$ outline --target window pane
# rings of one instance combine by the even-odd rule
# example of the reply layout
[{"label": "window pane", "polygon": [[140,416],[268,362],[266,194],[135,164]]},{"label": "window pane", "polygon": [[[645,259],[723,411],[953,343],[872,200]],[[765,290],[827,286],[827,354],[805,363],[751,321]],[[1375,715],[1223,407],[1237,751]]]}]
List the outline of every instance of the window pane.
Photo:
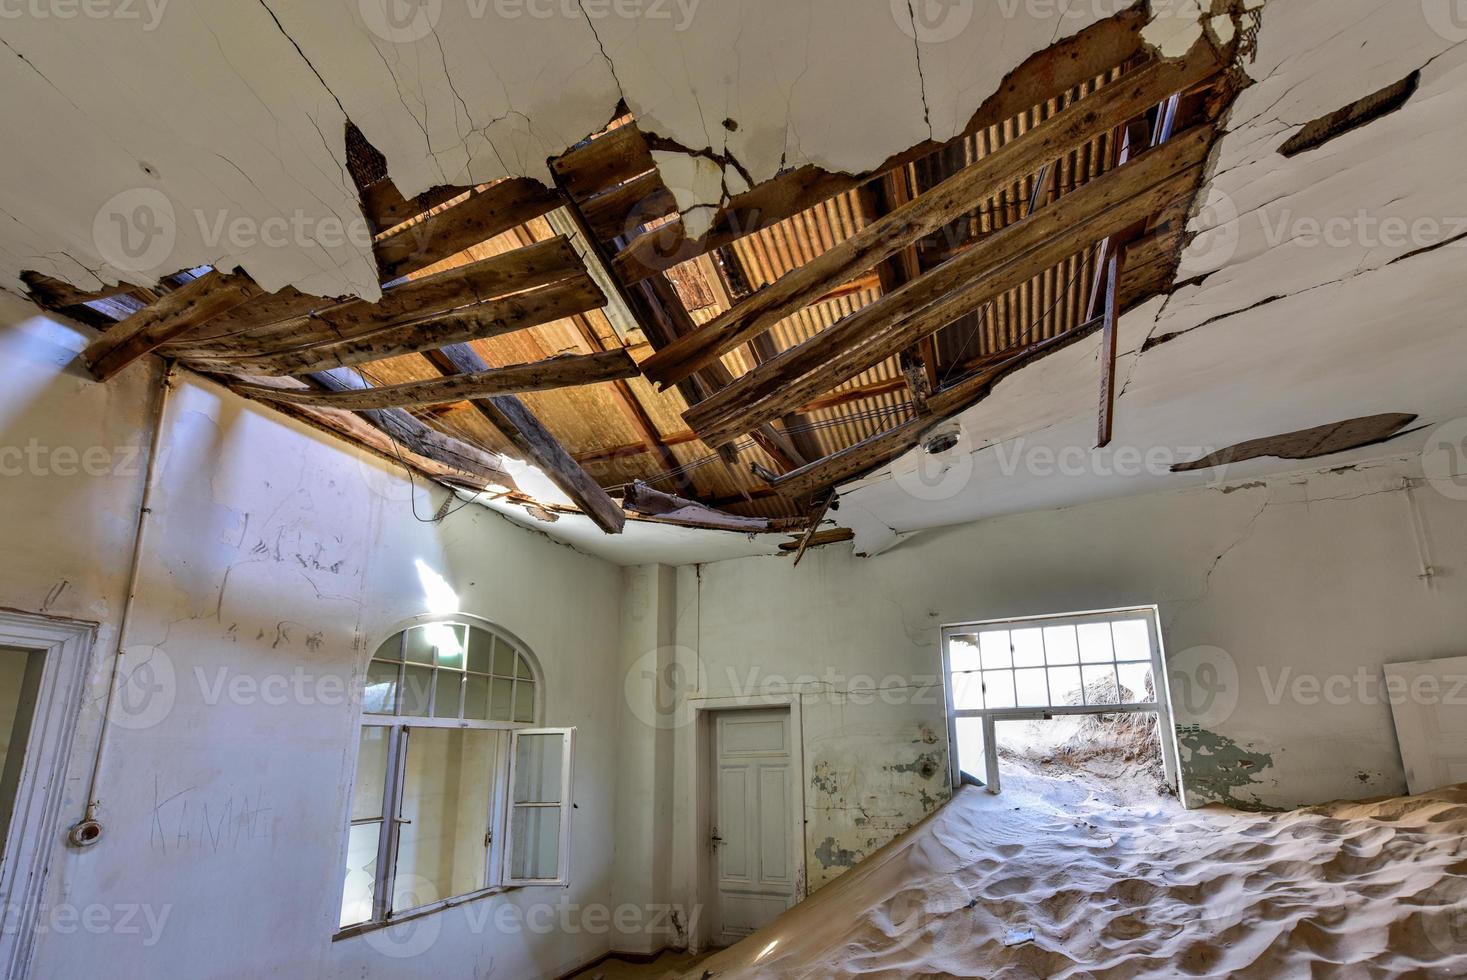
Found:
[{"label": "window pane", "polygon": [[466,678],[464,712],[463,717],[468,720],[485,721],[490,720],[489,705],[489,678],[470,675]]},{"label": "window pane", "polygon": [[1055,627],[1045,627],[1044,632],[1044,639],[1047,663],[1051,665],[1059,665],[1078,664],[1079,656],[1075,627],[1070,625]]},{"label": "window pane", "polygon": [[535,698],[535,686],[533,682],[523,680],[515,681],[515,702],[514,721],[518,723],[532,723],[536,720],[534,716]]},{"label": "window pane", "polygon": [[460,703],[463,675],[456,672],[441,670],[437,672],[434,700],[433,716],[439,718],[460,718]]},{"label": "window pane", "polygon": [[396,634],[382,644],[374,655],[374,659],[383,661],[398,662],[402,660],[402,650],[403,634]]},{"label": "window pane", "polygon": [[1085,690],[1086,704],[1119,704],[1114,666],[1105,666],[1086,666],[1082,667]]},{"label": "window pane", "polygon": [[399,714],[407,716],[423,717],[429,714],[432,677],[434,671],[430,668],[409,665],[404,668],[405,672],[401,694]]},{"label": "window pane", "polygon": [[969,717],[955,719],[958,760],[960,771],[987,783],[986,763],[984,749],[982,719]]},{"label": "window pane", "polygon": [[494,641],[494,636],[487,631],[472,627],[469,632],[467,667],[469,671],[486,674],[490,672]]},{"label": "window pane", "polygon": [[372,714],[392,714],[397,710],[399,664],[374,661],[368,664],[366,682],[363,694],[363,711]]},{"label": "window pane", "polygon": [[1120,683],[1122,688],[1121,697],[1123,702],[1137,703],[1155,701],[1155,693],[1152,680],[1152,668],[1150,663],[1137,663],[1135,664],[1123,664],[1118,667]]},{"label": "window pane", "polygon": [[1066,667],[1052,667],[1048,669],[1050,689],[1053,705],[1058,706],[1077,706],[1083,704],[1081,689],[1081,675],[1079,666],[1068,666]]},{"label": "window pane", "polygon": [[434,663],[434,650],[426,634],[426,627],[414,627],[406,632],[404,636],[404,651],[406,660],[411,663],[426,664],[430,665]]},{"label": "window pane", "polygon": [[381,827],[380,823],[353,826],[349,828],[348,849],[339,925],[344,927],[370,921],[372,917],[378,849]]},{"label": "window pane", "polygon": [[353,796],[350,820],[354,821],[382,817],[383,811],[389,729],[377,726],[363,726],[359,738],[359,751],[355,778],[353,784]]},{"label": "window pane", "polygon": [[513,803],[561,803],[561,783],[563,756],[566,736],[562,733],[521,735],[517,741],[513,795]]},{"label": "window pane", "polygon": [[1112,632],[1117,660],[1122,661],[1149,661],[1151,656],[1149,632],[1145,620],[1120,620],[1112,623]]},{"label": "window pane", "polygon": [[533,679],[533,675],[528,663],[523,656],[516,656],[516,677],[523,679]]},{"label": "window pane", "polygon": [[402,911],[486,887],[487,846],[485,839],[490,827],[489,807],[495,764],[495,745],[500,733],[480,730],[418,728],[410,732],[402,795],[402,822],[399,832],[398,856],[393,895],[393,910]]},{"label": "window pane", "polygon": [[496,638],[493,662],[493,674],[504,677],[514,677],[514,662],[517,656],[516,652],[503,640]]},{"label": "window pane", "polygon": [[1050,705],[1045,670],[1046,669],[1022,669],[1014,671],[1018,707],[1042,707]]},{"label": "window pane", "polygon": [[979,635],[983,667],[989,669],[1008,667],[1012,665],[1012,657],[1009,641],[1009,635],[1007,631],[990,631]]},{"label": "window pane", "polygon": [[980,674],[976,672],[956,673],[952,674],[953,696],[953,705],[955,710],[967,710],[980,709],[984,708],[982,679]]},{"label": "window pane", "polygon": [[976,636],[954,636],[949,639],[949,650],[950,670],[955,672],[980,669],[979,649]]},{"label": "window pane", "polygon": [[1013,630],[1010,634],[1015,667],[1043,667],[1045,663],[1043,641],[1043,631],[1039,628]]},{"label": "window pane", "polygon": [[513,681],[496,677],[491,681],[491,720],[508,722],[512,720],[513,706]]},{"label": "window pane", "polygon": [[511,877],[519,880],[556,879],[559,875],[559,835],[561,812],[559,807],[517,807],[513,808],[512,831]]},{"label": "window pane", "polygon": [[985,696],[988,708],[1003,708],[1016,707],[1013,672],[1006,670],[985,671],[983,675],[985,687]]},{"label": "window pane", "polygon": [[464,670],[467,639],[467,628],[461,625],[439,624],[431,624],[423,628],[428,643],[434,650],[438,666],[456,670]]},{"label": "window pane", "polygon": [[11,647],[0,647],[0,843],[5,840],[15,805],[28,743],[45,666],[45,652]]},{"label": "window pane", "polygon": [[1083,624],[1077,627],[1082,663],[1110,663],[1113,659],[1109,622]]}]

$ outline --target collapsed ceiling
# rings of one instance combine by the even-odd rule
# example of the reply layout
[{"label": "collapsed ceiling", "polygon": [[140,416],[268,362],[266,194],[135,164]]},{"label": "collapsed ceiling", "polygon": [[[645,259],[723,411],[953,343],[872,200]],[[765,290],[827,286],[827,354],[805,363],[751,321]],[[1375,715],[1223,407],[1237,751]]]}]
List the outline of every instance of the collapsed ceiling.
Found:
[{"label": "collapsed ceiling", "polygon": [[[13,92],[6,111],[14,128],[55,113],[6,167],[0,273],[44,304],[107,328],[86,359],[99,378],[155,351],[445,481],[482,490],[541,520],[621,531],[626,517],[744,531],[807,531],[800,547],[843,536],[817,533],[824,519],[852,527],[869,553],[908,531],[1012,510],[1036,500],[994,450],[1018,436],[1096,446],[1173,435],[1196,411],[1154,413],[1148,401],[1228,400],[1214,375],[1203,386],[1174,383],[1229,363],[1210,343],[1235,344],[1218,325],[1347,278],[1341,253],[1255,277],[1281,292],[1262,297],[1234,268],[1296,243],[1260,237],[1243,217],[1344,167],[1345,148],[1445,92],[1447,38],[1429,24],[1385,27],[1371,3],[1329,4],[1340,33],[1305,50],[1298,41],[1320,2],[1272,0],[1259,31],[1260,2],[1083,5],[1070,13],[951,3],[935,22],[917,5],[810,2],[624,5],[423,3],[265,4],[259,6],[200,3],[141,23],[23,20],[0,24]],[[1304,397],[1239,406],[1219,428],[1192,436],[1198,451],[1365,414],[1306,415]],[[1354,41],[1378,48],[1351,80],[1361,99],[1424,66],[1418,85],[1352,113],[1341,102],[1336,66],[1315,53]],[[1274,148],[1319,116],[1342,111],[1288,162]],[[1055,504],[1121,491],[1081,479],[1053,485]],[[526,460],[555,487],[535,488],[505,457]],[[1432,415],[1420,399],[1365,407]],[[1393,257],[1376,248],[1355,269],[1385,268]],[[934,445],[933,427],[951,417],[959,422]]]}]

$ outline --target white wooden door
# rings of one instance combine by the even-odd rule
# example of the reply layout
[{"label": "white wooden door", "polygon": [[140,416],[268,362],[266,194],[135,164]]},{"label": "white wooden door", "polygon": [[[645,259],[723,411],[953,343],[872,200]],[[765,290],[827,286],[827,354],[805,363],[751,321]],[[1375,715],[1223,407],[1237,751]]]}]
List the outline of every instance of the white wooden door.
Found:
[{"label": "white wooden door", "polygon": [[1427,662],[1386,665],[1387,694],[1391,702],[1410,793],[1414,795],[1447,786],[1467,783],[1467,658],[1454,658]]},{"label": "white wooden door", "polygon": [[769,923],[794,902],[796,872],[789,713],[787,709],[723,711],[715,715],[713,817],[712,840],[715,850],[715,915],[712,938],[715,945],[730,945]]}]

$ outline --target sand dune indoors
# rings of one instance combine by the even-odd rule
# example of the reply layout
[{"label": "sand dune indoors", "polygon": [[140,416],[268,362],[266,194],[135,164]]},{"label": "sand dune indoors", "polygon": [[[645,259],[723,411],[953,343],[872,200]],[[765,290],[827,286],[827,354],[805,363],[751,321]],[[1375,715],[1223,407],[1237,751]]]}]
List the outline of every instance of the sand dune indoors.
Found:
[{"label": "sand dune indoors", "polygon": [[1214,807],[1191,812],[1172,806],[1120,807],[1073,789],[1055,795],[1048,781],[1025,778],[996,798],[970,787],[921,825],[751,938],[703,962],[692,976],[789,978],[950,976],[996,978],[1246,977],[1250,978],[1467,977],[1467,786],[1418,797],[1324,806],[1285,814],[1258,815]]}]

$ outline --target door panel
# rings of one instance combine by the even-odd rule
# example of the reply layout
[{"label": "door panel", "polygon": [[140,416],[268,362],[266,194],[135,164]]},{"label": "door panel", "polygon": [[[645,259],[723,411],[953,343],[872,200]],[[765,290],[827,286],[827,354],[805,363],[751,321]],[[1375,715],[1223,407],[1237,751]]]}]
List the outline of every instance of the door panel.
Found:
[{"label": "door panel", "polygon": [[1463,699],[1467,694],[1467,658],[1454,658],[1429,662],[1387,665],[1384,670],[1410,793],[1414,795],[1467,781],[1467,707],[1463,707]]},{"label": "door panel", "polygon": [[789,749],[790,730],[788,709],[772,711],[727,711],[715,715],[714,764],[716,771],[714,812],[717,858],[714,943],[728,945],[761,928],[794,902],[793,788]]}]

